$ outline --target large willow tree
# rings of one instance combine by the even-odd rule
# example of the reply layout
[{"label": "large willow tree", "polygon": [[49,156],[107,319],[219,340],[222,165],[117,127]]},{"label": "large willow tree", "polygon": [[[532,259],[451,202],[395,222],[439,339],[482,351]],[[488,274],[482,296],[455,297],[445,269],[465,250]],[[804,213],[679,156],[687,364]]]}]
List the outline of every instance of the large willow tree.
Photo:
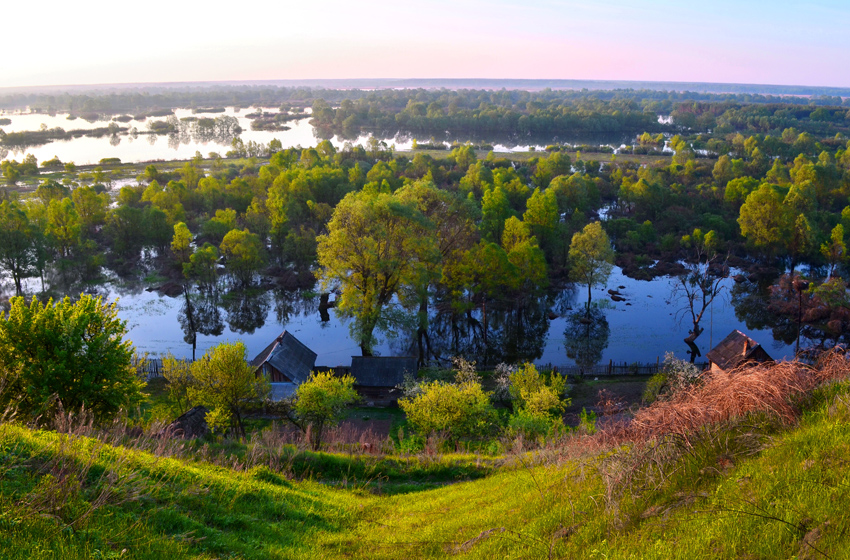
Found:
[{"label": "large willow tree", "polygon": [[361,191],[350,193],[338,204],[328,225],[328,233],[318,237],[318,261],[321,267],[319,278],[324,290],[337,289],[341,292],[336,305],[339,315],[353,319],[350,328],[364,355],[371,355],[375,328],[388,326],[388,308],[401,287],[413,280],[428,259],[440,257],[433,247],[432,226],[412,200],[403,198],[373,184]]}]

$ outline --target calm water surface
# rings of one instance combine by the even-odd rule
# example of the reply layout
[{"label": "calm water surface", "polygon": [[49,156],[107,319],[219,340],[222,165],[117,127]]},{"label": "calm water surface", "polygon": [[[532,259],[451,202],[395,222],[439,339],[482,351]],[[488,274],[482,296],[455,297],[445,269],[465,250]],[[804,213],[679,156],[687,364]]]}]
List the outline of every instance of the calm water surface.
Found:
[{"label": "calm water surface", "polygon": [[[619,268],[615,268],[605,289],[594,289],[593,297],[609,326],[608,343],[596,341],[602,347],[597,362],[653,362],[664,359],[665,352],[672,351],[680,358],[688,358],[683,341],[691,325],[681,313],[681,303],[671,298],[674,279],[664,277],[649,281],[638,281],[623,276]],[[244,341],[252,358],[285,329],[291,332],[318,354],[317,365],[350,365],[351,356],[360,354],[359,346],[351,339],[347,325],[340,321],[331,309],[329,322],[322,322],[316,299],[304,299],[294,293],[267,292],[256,297],[224,303],[218,308],[222,330],[219,336],[197,334],[197,356],[221,341]],[[192,357],[192,346],[185,342],[179,319],[185,300],[182,296],[172,298],[145,291],[128,292],[109,288],[106,295],[111,299],[118,298],[119,316],[128,322],[128,337],[139,351],[157,355],[169,352],[181,357]],[[551,309],[560,316],[554,319],[543,317],[540,324],[527,332],[546,333],[525,344],[521,340],[517,345],[532,348],[530,357],[538,364],[573,365],[577,361],[567,356],[567,346],[572,334],[568,330],[571,314],[580,313],[586,299],[586,288],[577,288],[560,295]],[[730,298],[731,279],[727,279],[726,289],[703,319],[704,332],[697,341],[703,355],[734,329],[740,329],[762,344],[774,358],[793,357],[793,347],[774,340],[770,331],[750,329],[736,317]],[[416,349],[410,334],[401,333],[392,339],[382,336],[375,350],[379,355],[415,355]],[[619,288],[626,301],[613,303],[605,290]]]}]

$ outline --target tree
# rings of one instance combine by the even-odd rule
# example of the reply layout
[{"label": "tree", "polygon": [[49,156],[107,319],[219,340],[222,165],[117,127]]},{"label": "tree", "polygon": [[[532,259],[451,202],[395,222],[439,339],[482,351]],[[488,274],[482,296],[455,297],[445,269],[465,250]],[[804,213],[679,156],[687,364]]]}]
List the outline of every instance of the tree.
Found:
[{"label": "tree", "polygon": [[35,252],[33,244],[33,237],[34,231],[25,212],[15,202],[3,201],[0,205],[0,266],[11,275],[16,289],[16,295],[22,296],[22,279],[33,275],[33,268],[35,264]]},{"label": "tree", "polygon": [[251,284],[255,274],[261,270],[265,264],[265,257],[263,247],[258,237],[246,229],[242,231],[235,229],[226,234],[220,246],[221,252],[225,259],[225,267],[243,287]]},{"label": "tree", "polygon": [[162,368],[160,372],[162,376],[167,382],[167,392],[169,404],[171,412],[174,416],[179,416],[188,411],[191,407],[191,402],[189,398],[189,391],[193,384],[194,380],[191,374],[191,362],[176,358],[171,353],[167,353],[162,360]]},{"label": "tree", "polygon": [[673,293],[686,301],[685,313],[689,313],[693,327],[684,341],[689,345],[692,364],[701,354],[695,342],[704,329],[699,326],[705,312],[709,309],[713,301],[723,289],[723,281],[729,276],[729,269],[725,261],[720,263],[716,245],[716,233],[712,230],[705,234],[699,229],[695,229],[692,235],[687,235],[682,238],[682,246],[692,250],[691,262],[686,263],[686,272],[678,276]]},{"label": "tree", "polygon": [[820,250],[821,254],[826,258],[830,266],[828,277],[831,279],[837,265],[842,261],[846,259],[846,247],[844,239],[844,228],[842,224],[838,224],[832,229],[829,240],[821,245]]},{"label": "tree", "polygon": [[127,331],[125,322],[118,319],[116,304],[104,305],[101,299],[82,294],[76,302],[67,297],[54,303],[52,299],[43,305],[34,297],[28,306],[22,297],[11,298],[9,315],[0,316],[0,368],[13,373],[15,394],[20,398],[19,411],[27,419],[54,412],[60,403],[65,410],[78,411],[84,408],[99,421],[111,419],[120,410],[140,400],[143,383],[138,379],[133,363],[132,343],[122,340]]},{"label": "tree", "polygon": [[511,207],[509,199],[502,188],[498,187],[487,189],[484,193],[482,201],[482,219],[480,229],[483,237],[489,241],[498,243],[501,239],[504,225],[506,219],[511,216]]},{"label": "tree", "polygon": [[110,199],[108,193],[98,193],[93,187],[83,186],[75,189],[71,192],[71,196],[74,203],[74,207],[78,214],[80,223],[86,233],[90,235],[94,234],[97,228],[105,223]]},{"label": "tree", "polygon": [[813,242],[813,234],[809,223],[804,214],[798,214],[791,225],[789,234],[785,237],[785,245],[791,260],[790,273],[793,277],[796,264],[800,257],[806,254],[810,248]]},{"label": "tree", "polygon": [[48,209],[47,234],[52,240],[61,258],[70,258],[72,250],[79,244],[81,229],[78,216],[71,199],[66,198],[61,200],[51,200]]},{"label": "tree", "polygon": [[181,266],[189,261],[192,253],[191,248],[191,243],[193,238],[191,232],[184,222],[180,222],[174,225],[174,233],[171,244],[171,248],[178,262]]},{"label": "tree", "polygon": [[245,432],[242,420],[246,406],[262,400],[267,397],[270,389],[269,383],[265,376],[257,375],[254,370],[247,362],[247,349],[242,342],[235,343],[222,343],[208,350],[201,359],[192,363],[191,372],[194,382],[188,391],[189,398],[192,402],[207,406],[211,411],[207,416],[207,422],[220,428],[226,426],[234,433],[244,436]]},{"label": "tree", "polygon": [[519,433],[528,438],[542,437],[563,429],[562,413],[570,401],[563,398],[566,387],[566,378],[556,373],[551,373],[548,377],[538,372],[534,364],[526,363],[515,368],[508,376],[508,391],[512,400],[513,412],[509,419],[509,432]]},{"label": "tree", "polygon": [[769,255],[773,255],[776,249],[781,245],[783,233],[785,229],[785,213],[782,203],[784,198],[772,185],[762,184],[759,188],[749,194],[741,207],[738,222],[743,236],[755,247],[764,251]]},{"label": "tree", "polygon": [[607,235],[603,229],[600,222],[594,222],[585,226],[583,230],[573,235],[569,251],[570,277],[573,281],[585,283],[588,288],[588,297],[587,308],[589,312],[592,295],[592,287],[598,285],[604,285],[612,269],[614,260],[614,253]]},{"label": "tree", "polygon": [[342,316],[355,319],[351,325],[352,336],[359,342],[363,355],[371,355],[375,327],[387,325],[386,308],[402,286],[409,281],[411,273],[416,270],[417,252],[421,245],[419,236],[414,235],[414,224],[425,228],[428,223],[412,202],[404,202],[396,195],[366,187],[363,191],[348,194],[337,206],[327,227],[329,233],[318,237],[318,259],[321,269],[319,276],[323,289],[329,292],[338,285],[341,291],[335,310]]},{"label": "tree", "polygon": [[183,273],[185,277],[196,281],[201,288],[206,291],[211,291],[216,286],[218,277],[217,264],[219,253],[218,249],[212,244],[206,243],[201,247],[197,248],[191,256],[189,262],[183,264]]},{"label": "tree", "polygon": [[336,377],[330,372],[320,372],[313,374],[296,389],[293,411],[295,415],[294,421],[306,434],[308,426],[310,428],[311,444],[314,450],[318,450],[321,445],[326,426],[340,421],[344,416],[346,408],[358,400],[358,396],[353,387],[355,380],[351,375]]}]

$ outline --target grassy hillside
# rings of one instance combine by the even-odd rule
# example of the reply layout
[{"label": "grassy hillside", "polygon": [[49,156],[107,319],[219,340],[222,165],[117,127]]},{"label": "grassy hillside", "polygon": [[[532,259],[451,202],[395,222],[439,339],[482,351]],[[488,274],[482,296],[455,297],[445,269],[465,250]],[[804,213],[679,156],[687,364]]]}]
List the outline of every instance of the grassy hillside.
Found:
[{"label": "grassy hillside", "polygon": [[[795,400],[796,421],[758,412],[708,425],[686,434],[613,445],[604,438],[584,436],[534,454],[515,454],[486,465],[471,456],[371,458],[355,455],[309,455],[310,469],[298,468],[268,447],[248,446],[240,461],[224,467],[199,458],[212,456],[208,447],[191,450],[149,439],[148,451],[130,449],[89,437],[34,430],[7,424],[0,426],[0,558],[13,558],[482,558],[840,558],[850,556],[850,510],[850,383],[827,384]],[[394,494],[375,493],[382,478]]]}]

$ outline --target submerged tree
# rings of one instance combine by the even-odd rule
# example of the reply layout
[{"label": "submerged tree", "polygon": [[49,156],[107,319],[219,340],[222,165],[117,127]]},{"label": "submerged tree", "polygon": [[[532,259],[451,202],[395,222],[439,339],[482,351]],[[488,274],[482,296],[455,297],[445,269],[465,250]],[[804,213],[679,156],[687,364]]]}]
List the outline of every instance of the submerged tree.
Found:
[{"label": "submerged tree", "polygon": [[725,261],[721,261],[716,249],[716,233],[712,230],[705,234],[699,229],[695,229],[692,235],[683,236],[682,245],[692,250],[692,260],[686,264],[686,271],[677,277],[673,296],[685,300],[685,308],[679,311],[688,315],[693,326],[684,341],[689,346],[692,364],[701,354],[695,342],[704,330],[700,325],[702,318],[724,287],[723,282],[729,275],[729,269]]},{"label": "submerged tree", "polygon": [[570,277],[573,281],[580,282],[587,285],[588,291],[587,311],[590,312],[590,306],[592,295],[592,287],[605,284],[612,270],[614,259],[614,252],[607,234],[603,229],[600,222],[593,222],[584,227],[582,231],[573,235],[569,251],[570,271]]},{"label": "submerged tree", "polygon": [[351,333],[359,343],[364,355],[371,355],[375,328],[387,325],[387,308],[402,286],[409,281],[423,259],[423,247],[428,248],[428,239],[418,234],[429,229],[427,219],[421,214],[414,203],[402,200],[398,196],[378,188],[367,188],[362,191],[349,194],[338,204],[328,225],[328,234],[318,237],[318,258],[321,268],[319,278],[324,289],[328,291],[338,288],[341,292],[336,305],[337,312],[342,316],[352,318]]}]

